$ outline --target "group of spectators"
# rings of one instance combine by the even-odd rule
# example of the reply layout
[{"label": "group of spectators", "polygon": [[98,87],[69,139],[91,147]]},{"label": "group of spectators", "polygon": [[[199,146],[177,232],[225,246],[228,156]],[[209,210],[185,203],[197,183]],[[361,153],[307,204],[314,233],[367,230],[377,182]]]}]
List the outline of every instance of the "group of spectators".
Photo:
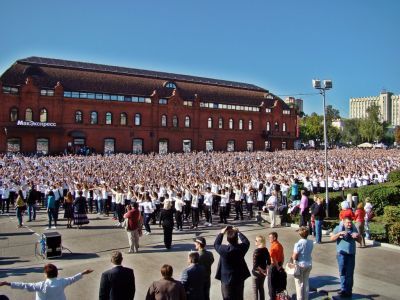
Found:
[{"label": "group of spectators", "polygon": [[[199,153],[156,155],[135,155],[119,154],[111,156],[70,156],[29,158],[17,155],[0,157],[0,178],[1,212],[8,213],[11,205],[15,204],[18,226],[22,227],[24,211],[28,212],[29,222],[36,220],[36,210],[39,206],[47,211],[49,222],[47,229],[56,229],[60,207],[64,207],[64,217],[67,221],[67,229],[75,225],[79,228],[90,222],[86,214],[95,213],[115,218],[115,225],[126,228],[130,247],[129,252],[139,252],[139,238],[144,225],[145,235],[151,234],[151,225],[158,223],[163,228],[165,249],[172,249],[172,230],[182,230],[185,223],[195,231],[199,225],[212,226],[215,221],[214,216],[219,216],[219,223],[227,223],[229,215],[234,213],[234,219],[254,218],[254,210],[267,210],[270,216],[271,227],[275,227],[275,216],[281,206],[288,206],[290,202],[298,201],[297,205],[300,215],[300,241],[295,245],[292,259],[299,264],[300,273],[295,279],[297,299],[308,299],[308,278],[311,268],[311,254],[314,244],[307,238],[310,227],[315,235],[315,243],[321,243],[321,227],[324,216],[323,198],[316,198],[314,204],[308,203],[307,192],[317,192],[325,189],[325,182],[322,152],[314,151],[283,151],[274,153],[263,152],[245,153]],[[224,299],[243,299],[244,279],[252,275],[254,295],[258,299],[264,299],[264,282],[267,277],[271,300],[287,286],[283,263],[283,250],[274,231],[268,236],[272,247],[268,250],[265,246],[265,238],[258,236],[255,243],[257,248],[253,256],[253,268],[250,273],[244,261],[244,256],[249,248],[249,241],[238,229],[228,226],[222,230],[215,240],[214,247],[220,257],[216,278],[221,280],[221,291]],[[399,167],[400,159],[398,152],[390,150],[350,150],[330,150],[328,189],[341,190],[385,181],[390,171]],[[354,251],[352,241],[361,240],[360,229],[349,225],[345,216],[330,239],[337,241],[339,251],[338,262],[343,281],[341,296],[351,295],[352,273],[347,274],[354,266]],[[183,273],[181,281],[185,289],[185,297],[191,299],[187,287],[195,270],[201,256],[189,254],[190,269]],[[172,266],[164,265],[161,270],[163,280],[172,280]],[[155,283],[149,289],[149,299],[162,288]],[[227,237],[228,245],[222,245],[223,235]],[[34,290],[26,285],[15,285],[22,288]],[[299,191],[299,183],[304,187]],[[171,287],[164,287],[167,292]]]},{"label": "group of spectators", "polygon": [[[0,179],[1,213],[9,212],[10,203],[17,206],[18,226],[22,226],[22,212],[27,210],[30,222],[36,219],[36,205],[40,204],[49,211],[49,228],[56,226],[59,208],[64,206],[69,228],[73,223],[80,227],[88,223],[86,213],[111,214],[116,220],[116,225],[121,226],[126,207],[133,202],[138,202],[144,218],[145,234],[151,234],[151,225],[159,219],[164,200],[170,200],[174,214],[175,227],[179,230],[183,230],[183,222],[187,221],[192,229],[197,229],[202,220],[206,226],[211,226],[216,219],[221,223],[226,223],[233,207],[236,219],[254,218],[254,209],[262,210],[264,206],[269,211],[273,227],[278,206],[287,206],[290,199],[301,199],[297,183],[301,183],[304,189],[315,193],[325,189],[324,160],[322,153],[315,151],[283,151],[272,153],[267,152],[241,153],[196,153],[155,155],[135,155],[119,154],[111,156],[94,155],[90,156],[31,157],[4,155],[0,157]],[[381,182],[385,181],[389,172],[399,167],[400,155],[394,150],[353,150],[341,149],[329,151],[329,170],[328,189],[338,190]]]}]

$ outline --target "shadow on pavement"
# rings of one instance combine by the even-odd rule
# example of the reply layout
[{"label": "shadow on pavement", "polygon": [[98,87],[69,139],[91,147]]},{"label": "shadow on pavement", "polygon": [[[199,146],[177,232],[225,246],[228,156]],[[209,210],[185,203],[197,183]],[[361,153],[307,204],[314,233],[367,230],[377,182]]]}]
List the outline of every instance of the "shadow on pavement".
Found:
[{"label": "shadow on pavement", "polygon": [[310,277],[309,280],[310,289],[317,290],[322,288],[326,291],[337,291],[340,286],[340,283],[339,278],[332,276],[318,276],[314,277]]},{"label": "shadow on pavement", "polygon": [[[355,294],[353,292],[351,299],[368,299],[372,300],[380,297],[380,295],[376,294],[369,295]],[[350,299],[349,297],[345,298],[338,295],[331,296],[333,300]]]},{"label": "shadow on pavement", "polygon": [[[170,250],[166,249],[164,245],[147,246],[147,249],[142,250],[140,249],[139,248],[139,253],[148,253],[167,252],[189,252],[190,250],[194,250],[195,248],[193,243],[189,243],[191,244],[172,244],[172,246]],[[148,248],[150,248],[151,246],[151,249]]]},{"label": "shadow on pavement", "polygon": [[20,260],[20,257],[0,257],[0,265],[9,265],[19,262],[17,263],[22,262],[29,262],[29,260]]},{"label": "shadow on pavement", "polygon": [[34,234],[33,232],[25,231],[23,232],[18,232],[4,233],[0,233],[0,237],[15,236],[33,235]]},{"label": "shadow on pavement", "polygon": [[3,268],[5,269],[0,268],[0,278],[6,278],[9,276],[22,276],[26,275],[30,273],[43,273],[43,267],[33,267],[29,268]]},{"label": "shadow on pavement", "polygon": [[56,258],[61,260],[64,259],[70,259],[81,260],[97,258],[100,256],[95,253],[77,253],[71,252],[73,253],[67,252],[63,252],[63,256]]}]

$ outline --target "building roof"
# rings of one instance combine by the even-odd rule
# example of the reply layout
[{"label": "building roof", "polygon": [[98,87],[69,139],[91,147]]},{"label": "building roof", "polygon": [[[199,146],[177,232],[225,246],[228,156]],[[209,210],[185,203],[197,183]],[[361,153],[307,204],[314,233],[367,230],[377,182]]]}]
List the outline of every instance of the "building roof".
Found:
[{"label": "building roof", "polygon": [[[1,77],[2,85],[20,86],[24,84],[27,77],[31,76],[37,86],[43,88],[53,88],[59,81],[66,91],[76,91],[106,93],[124,95],[151,96],[155,90],[159,97],[168,97],[172,95],[172,90],[165,87],[165,82],[173,82],[177,87],[178,92],[184,100],[193,100],[197,95],[202,101],[244,105],[259,105],[263,102],[268,106],[273,106],[275,100],[281,100],[265,89],[251,84],[201,77],[146,70],[89,63],[38,57],[30,57],[16,61]],[[266,99],[266,95],[273,96]]]}]

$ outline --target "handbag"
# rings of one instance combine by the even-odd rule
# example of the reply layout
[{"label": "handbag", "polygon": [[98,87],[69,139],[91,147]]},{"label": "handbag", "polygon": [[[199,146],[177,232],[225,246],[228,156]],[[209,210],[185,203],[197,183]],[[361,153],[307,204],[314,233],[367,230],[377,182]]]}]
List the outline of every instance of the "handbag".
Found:
[{"label": "handbag", "polygon": [[285,268],[286,273],[295,277],[301,276],[300,275],[300,269],[299,265],[295,262],[294,263],[290,262],[287,262]]},{"label": "handbag", "polygon": [[279,293],[276,294],[276,296],[275,300],[291,300],[291,298],[286,290],[284,291],[283,291]]}]

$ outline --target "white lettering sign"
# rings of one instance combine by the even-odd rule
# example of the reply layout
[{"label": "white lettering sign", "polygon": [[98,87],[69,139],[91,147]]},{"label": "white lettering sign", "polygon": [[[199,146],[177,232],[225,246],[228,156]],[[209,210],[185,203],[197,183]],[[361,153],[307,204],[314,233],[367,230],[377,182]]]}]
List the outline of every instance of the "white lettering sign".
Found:
[{"label": "white lettering sign", "polygon": [[36,122],[32,121],[28,121],[18,120],[17,122],[17,126],[21,126],[36,127],[56,127],[57,124],[55,123]]}]

